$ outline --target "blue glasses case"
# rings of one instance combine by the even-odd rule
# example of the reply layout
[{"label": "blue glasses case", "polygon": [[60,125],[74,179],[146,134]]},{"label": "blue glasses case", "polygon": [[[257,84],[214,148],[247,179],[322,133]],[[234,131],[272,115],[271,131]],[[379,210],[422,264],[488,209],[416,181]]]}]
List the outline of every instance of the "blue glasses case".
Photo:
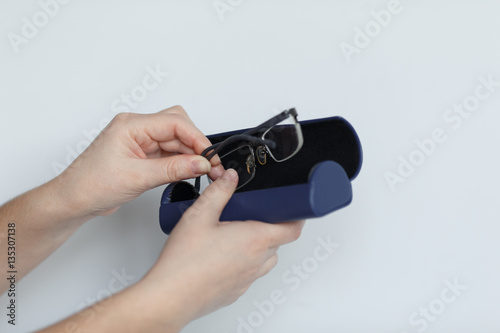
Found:
[{"label": "blue glasses case", "polygon": [[[304,144],[300,151],[290,159],[280,163],[269,160],[265,166],[258,166],[254,179],[249,183],[234,193],[221,215],[220,221],[247,220],[254,220],[274,223],[321,217],[350,204],[352,200],[352,191],[351,182],[359,173],[362,163],[362,148],[358,137],[353,127],[342,116],[300,121],[304,138]],[[162,196],[160,210],[160,225],[163,232],[169,234],[187,209],[191,206],[194,200],[185,200],[172,202],[170,190],[167,186]],[[222,141],[227,137],[247,131],[243,130],[217,134],[208,137],[213,144]]]}]

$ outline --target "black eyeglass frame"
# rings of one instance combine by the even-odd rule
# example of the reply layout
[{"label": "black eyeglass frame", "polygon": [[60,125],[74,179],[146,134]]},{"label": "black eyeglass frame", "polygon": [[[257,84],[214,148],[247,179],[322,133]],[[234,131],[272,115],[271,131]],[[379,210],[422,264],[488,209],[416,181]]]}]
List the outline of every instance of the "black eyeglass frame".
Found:
[{"label": "black eyeglass frame", "polygon": [[[271,140],[265,139],[255,136],[255,134],[262,133],[264,134],[272,128],[284,120],[292,116],[297,125],[299,140],[299,148],[291,155],[287,159],[296,154],[302,146],[303,140],[300,124],[297,118],[298,114],[295,108],[293,108],[284,111],[263,123],[240,134],[233,135],[221,142],[215,144],[207,148],[200,155],[206,157],[209,161],[224,148],[233,143],[240,141],[246,141],[250,143],[263,145],[272,149],[276,148],[276,143]],[[201,188],[201,177],[197,177],[194,186],[195,190],[198,195]],[[282,161],[284,160],[278,160],[270,153],[271,157],[278,162]]]}]

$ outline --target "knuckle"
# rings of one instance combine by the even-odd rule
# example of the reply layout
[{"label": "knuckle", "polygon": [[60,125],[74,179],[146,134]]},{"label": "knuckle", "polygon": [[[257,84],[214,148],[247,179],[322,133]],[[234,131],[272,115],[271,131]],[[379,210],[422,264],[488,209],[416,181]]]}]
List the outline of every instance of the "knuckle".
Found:
[{"label": "knuckle", "polygon": [[176,105],[166,110],[173,114],[176,114],[186,116],[187,114],[187,113],[183,107],[179,105]]},{"label": "knuckle", "polygon": [[167,159],[166,162],[163,167],[165,169],[163,170],[172,180],[172,177],[176,177],[181,169],[179,161],[178,160],[176,164],[172,159]]},{"label": "knuckle", "polygon": [[187,126],[191,126],[191,125],[186,116],[178,113],[167,113],[166,115],[169,119],[169,121],[173,123],[177,126],[185,127]]},{"label": "knuckle", "polygon": [[176,123],[187,123],[186,117],[181,114],[175,113],[171,113],[167,115],[170,117],[170,120]]},{"label": "knuckle", "polygon": [[163,167],[163,173],[167,178],[170,182],[177,181],[179,181],[185,179],[186,174],[185,173],[186,165],[183,163],[179,163],[179,161],[178,160],[175,164],[173,160],[168,159]]},{"label": "knuckle", "polygon": [[179,105],[177,105],[167,110],[168,113],[173,115],[177,115],[183,118],[183,120],[190,124],[194,126],[194,125],[186,110],[181,106]]},{"label": "knuckle", "polygon": [[113,118],[112,123],[125,123],[129,121],[133,116],[133,113],[125,112],[121,113],[119,113]]}]

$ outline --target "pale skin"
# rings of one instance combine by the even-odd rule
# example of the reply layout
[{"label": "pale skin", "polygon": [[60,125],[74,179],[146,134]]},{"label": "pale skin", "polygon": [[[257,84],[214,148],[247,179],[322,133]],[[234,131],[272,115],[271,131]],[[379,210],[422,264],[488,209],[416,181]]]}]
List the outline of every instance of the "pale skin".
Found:
[{"label": "pale skin", "polygon": [[[208,174],[214,181],[185,213],[169,237],[156,263],[140,281],[102,303],[102,310],[91,318],[77,314],[41,331],[50,332],[180,332],[189,322],[236,301],[254,281],[268,273],[277,263],[277,250],[279,246],[296,240],[300,235],[305,221],[270,224],[254,221],[219,222],[220,214],[236,188],[238,176],[234,170],[225,171],[217,157],[209,161],[199,155],[211,143],[195,126],[182,107],[177,106],[155,114],[119,114],[87,149],[60,175],[47,183],[19,196],[0,207],[0,249],[6,249],[8,224],[14,222],[16,229],[16,254],[17,279],[25,275],[51,254],[86,222],[94,217],[111,214],[124,204],[150,189],[176,181]],[[4,277],[0,281],[0,294],[8,289],[8,281]],[[3,275],[6,271],[6,251],[2,250],[1,265]]]}]

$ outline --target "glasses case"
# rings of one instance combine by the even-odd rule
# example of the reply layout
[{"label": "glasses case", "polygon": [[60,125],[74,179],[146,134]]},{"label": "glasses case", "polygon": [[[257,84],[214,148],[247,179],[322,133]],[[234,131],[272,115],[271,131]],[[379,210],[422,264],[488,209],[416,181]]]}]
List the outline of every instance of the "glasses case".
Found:
[{"label": "glasses case", "polygon": [[[269,158],[266,165],[258,165],[253,180],[235,192],[221,215],[220,221],[253,220],[274,223],[321,217],[350,204],[352,200],[352,191],[351,182],[359,173],[362,163],[362,148],[358,137],[353,127],[341,116],[303,121],[300,122],[304,140],[301,150],[290,159],[279,163]],[[173,199],[168,186],[162,194],[160,210],[160,225],[163,232],[169,234],[187,209],[191,206],[194,200]],[[240,134],[246,131],[246,129],[207,136],[213,144],[220,142],[233,135]]]}]

